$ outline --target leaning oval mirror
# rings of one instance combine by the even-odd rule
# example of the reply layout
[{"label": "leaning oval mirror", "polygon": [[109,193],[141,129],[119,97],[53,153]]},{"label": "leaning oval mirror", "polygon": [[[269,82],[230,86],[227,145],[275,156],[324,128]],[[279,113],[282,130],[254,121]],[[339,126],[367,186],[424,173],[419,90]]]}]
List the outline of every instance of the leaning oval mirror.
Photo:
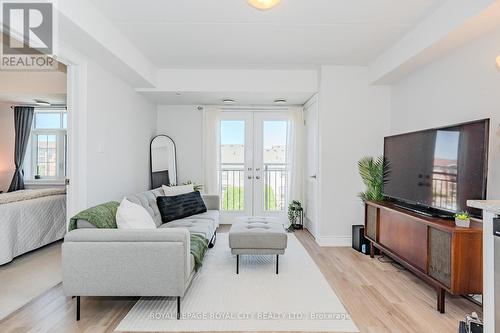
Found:
[{"label": "leaning oval mirror", "polygon": [[151,161],[151,184],[152,188],[156,188],[162,185],[177,185],[176,162],[176,149],[174,141],[169,137],[165,135],[158,135],[152,139],[150,147]]}]

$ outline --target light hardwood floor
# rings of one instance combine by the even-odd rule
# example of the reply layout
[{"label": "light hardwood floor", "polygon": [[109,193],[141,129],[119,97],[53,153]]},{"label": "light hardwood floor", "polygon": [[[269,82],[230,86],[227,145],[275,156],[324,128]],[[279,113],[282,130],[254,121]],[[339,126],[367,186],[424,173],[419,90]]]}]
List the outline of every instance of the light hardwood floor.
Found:
[{"label": "light hardwood floor", "polygon": [[[361,332],[435,332],[440,333],[457,332],[459,320],[464,318],[465,314],[474,311],[481,313],[481,308],[460,297],[446,296],[446,314],[439,314],[435,309],[435,291],[407,271],[401,271],[388,263],[384,263],[354,251],[350,248],[320,248],[307,231],[300,231],[295,234],[315,261],[351,315]],[[113,332],[114,329],[135,303],[136,298],[82,297],[82,317],[80,322],[75,322],[75,301],[63,294],[61,285],[59,284],[0,322],[0,332]],[[227,232],[227,227],[223,227],[221,232]]]}]

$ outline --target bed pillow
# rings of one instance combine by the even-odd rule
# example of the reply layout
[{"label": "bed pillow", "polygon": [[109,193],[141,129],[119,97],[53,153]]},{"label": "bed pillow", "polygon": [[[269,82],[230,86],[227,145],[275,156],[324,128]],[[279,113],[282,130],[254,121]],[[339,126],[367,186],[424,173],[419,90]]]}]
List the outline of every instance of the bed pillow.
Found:
[{"label": "bed pillow", "polygon": [[185,184],[187,185],[175,186],[168,186],[162,185],[162,188],[164,192],[165,196],[175,196],[192,192],[194,192],[194,185],[192,184]]},{"label": "bed pillow", "polygon": [[161,196],[157,197],[157,203],[163,223],[167,223],[171,221],[188,217],[194,215],[203,213],[207,211],[207,209],[201,196],[200,192],[197,191],[175,196]]},{"label": "bed pillow", "polygon": [[118,229],[156,229],[157,227],[152,218],[145,208],[137,204],[133,203],[128,200],[124,198],[120,204],[117,210],[116,217],[116,222]]}]

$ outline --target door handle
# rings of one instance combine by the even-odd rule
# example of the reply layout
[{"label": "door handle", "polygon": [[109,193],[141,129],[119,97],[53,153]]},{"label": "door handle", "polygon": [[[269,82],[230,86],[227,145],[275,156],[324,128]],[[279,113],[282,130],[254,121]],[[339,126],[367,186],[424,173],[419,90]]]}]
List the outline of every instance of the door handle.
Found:
[{"label": "door handle", "polygon": [[317,175],[313,175],[311,176],[310,177],[310,178],[317,179]]},{"label": "door handle", "polygon": [[259,180],[260,178],[260,176],[256,176],[255,179]]},{"label": "door handle", "polygon": [[250,180],[252,179],[252,176],[250,176],[246,177]]}]

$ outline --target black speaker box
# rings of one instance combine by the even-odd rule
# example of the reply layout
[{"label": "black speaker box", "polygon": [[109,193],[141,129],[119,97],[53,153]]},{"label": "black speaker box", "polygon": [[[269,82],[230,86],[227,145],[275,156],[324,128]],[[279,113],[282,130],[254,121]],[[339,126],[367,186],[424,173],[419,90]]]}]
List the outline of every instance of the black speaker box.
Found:
[{"label": "black speaker box", "polygon": [[360,252],[365,254],[369,254],[369,242],[364,236],[364,225],[353,225],[352,228],[352,248]]}]

